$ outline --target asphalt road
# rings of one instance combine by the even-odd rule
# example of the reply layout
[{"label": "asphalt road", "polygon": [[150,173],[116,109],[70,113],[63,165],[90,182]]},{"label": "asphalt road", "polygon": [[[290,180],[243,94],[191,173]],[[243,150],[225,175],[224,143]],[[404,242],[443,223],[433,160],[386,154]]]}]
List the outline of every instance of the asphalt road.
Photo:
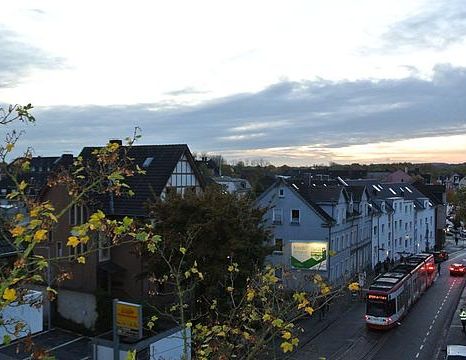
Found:
[{"label": "asphalt road", "polygon": [[423,359],[427,360],[444,359],[445,339],[453,317],[466,280],[461,277],[450,277],[447,265],[456,261],[466,263],[466,249],[453,254],[449,260],[441,264],[441,273],[435,282],[411,308],[406,316],[397,327],[385,332],[375,331],[367,329],[363,318],[365,310],[365,303],[356,304],[335,323],[312,340],[296,353],[292,358],[302,360],[326,358],[328,360],[403,360],[408,359],[419,360]]},{"label": "asphalt road", "polygon": [[413,359],[426,360],[441,359],[444,355],[443,351],[444,340],[453,317],[464,285],[464,277],[450,277],[448,270],[448,264],[466,258],[466,251],[462,251],[451,257],[449,261],[442,263],[441,268],[441,274],[433,285],[410,310],[399,326],[386,333],[380,333],[373,351],[364,359]]}]

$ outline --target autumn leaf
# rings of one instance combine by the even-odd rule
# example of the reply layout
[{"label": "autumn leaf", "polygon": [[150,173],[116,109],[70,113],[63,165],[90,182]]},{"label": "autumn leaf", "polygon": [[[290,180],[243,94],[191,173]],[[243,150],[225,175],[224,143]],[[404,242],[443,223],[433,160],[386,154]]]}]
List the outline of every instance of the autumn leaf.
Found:
[{"label": "autumn leaf", "polygon": [[284,353],[290,352],[293,351],[293,345],[291,343],[287,342],[283,342],[280,346],[280,347]]},{"label": "autumn leaf", "polygon": [[79,256],[77,259],[78,263],[83,264],[87,263],[86,262],[86,260],[84,256]]},{"label": "autumn leaf", "polygon": [[7,288],[6,290],[5,288],[3,295],[3,299],[7,301],[14,301],[16,298],[16,290],[14,289]]},{"label": "autumn leaf", "polygon": [[45,239],[47,234],[47,230],[43,229],[39,229],[41,230],[36,231],[34,235],[33,240],[39,242]]},{"label": "autumn leaf", "polygon": [[305,308],[305,312],[306,312],[310,315],[312,315],[314,311],[315,310],[311,307],[309,306]]},{"label": "autumn leaf", "polygon": [[13,237],[17,237],[22,235],[24,233],[25,229],[25,228],[21,226],[17,226],[11,230],[10,231]]},{"label": "autumn leaf", "polygon": [[289,340],[292,336],[292,334],[288,331],[284,331],[286,332],[283,332],[282,338],[286,340]]},{"label": "autumn leaf", "polygon": [[255,295],[255,291],[251,289],[248,289],[247,294],[246,296],[248,301],[252,301],[254,299]]},{"label": "autumn leaf", "polygon": [[181,246],[179,250],[183,255],[186,254],[186,250],[187,252],[186,248],[182,247]]},{"label": "autumn leaf", "polygon": [[23,190],[27,187],[27,183],[23,180],[23,181],[20,182],[22,183],[19,183],[18,187],[20,191],[25,191]]},{"label": "autumn leaf", "polygon": [[79,239],[75,236],[72,236],[68,237],[67,247],[68,246],[76,247],[80,242]]}]

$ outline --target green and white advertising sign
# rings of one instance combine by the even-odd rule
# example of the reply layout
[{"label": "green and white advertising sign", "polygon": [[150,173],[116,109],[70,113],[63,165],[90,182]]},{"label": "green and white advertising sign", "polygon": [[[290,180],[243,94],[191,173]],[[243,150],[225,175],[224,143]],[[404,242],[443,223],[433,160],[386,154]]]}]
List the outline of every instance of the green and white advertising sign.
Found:
[{"label": "green and white advertising sign", "polygon": [[328,254],[326,242],[317,242],[291,241],[291,264],[292,268],[299,269],[316,270],[327,271],[327,254]]}]

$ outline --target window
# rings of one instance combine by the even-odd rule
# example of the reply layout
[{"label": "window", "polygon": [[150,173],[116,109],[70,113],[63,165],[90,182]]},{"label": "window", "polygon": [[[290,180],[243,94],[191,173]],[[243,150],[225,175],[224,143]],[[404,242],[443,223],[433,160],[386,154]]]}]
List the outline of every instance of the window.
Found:
[{"label": "window", "polygon": [[374,235],[378,234],[377,233],[377,226],[374,226],[373,231]]},{"label": "window", "polygon": [[[345,241],[347,247],[348,245],[348,234],[345,235]],[[343,236],[342,239],[343,241]]]},{"label": "window", "polygon": [[299,224],[300,222],[300,210],[296,209],[292,209],[291,212],[291,223],[295,224]]},{"label": "window", "polygon": [[410,230],[412,230],[412,221],[410,221],[409,226]]},{"label": "window", "polygon": [[63,253],[62,242],[57,242],[56,245],[56,256],[58,257],[62,257],[63,255]]},{"label": "window", "polygon": [[145,159],[142,165],[142,167],[146,168],[149,167],[154,158],[153,157],[149,157]]},{"label": "window", "polygon": [[402,226],[402,221],[400,218],[399,223],[399,227],[401,230]]},{"label": "window", "polygon": [[279,190],[279,197],[282,198],[284,197],[284,190],[285,189],[281,188]]},{"label": "window", "polygon": [[274,243],[274,252],[278,252],[282,253],[283,251],[283,239],[279,238],[275,238]]},{"label": "window", "polygon": [[381,232],[384,233],[384,225],[386,224],[382,224],[381,227]]},{"label": "window", "polygon": [[432,225],[432,215],[430,218],[430,225]]},{"label": "window", "polygon": [[99,258],[99,262],[107,261],[110,260],[110,247],[109,249],[110,244],[109,240],[104,234],[100,233],[99,232],[99,237],[98,241],[99,245],[99,253],[98,251]]},{"label": "window", "polygon": [[87,220],[87,209],[85,206],[81,205],[74,204],[74,205],[70,207],[69,212],[69,222],[70,226],[79,225],[83,223]]},{"label": "window", "polygon": [[272,217],[273,224],[282,224],[283,216],[283,210],[278,208],[274,208],[273,211],[273,215],[272,213],[273,219]]},{"label": "window", "polygon": [[399,245],[401,248],[402,241],[402,237],[400,237],[399,240]]},{"label": "window", "polygon": [[397,228],[397,222],[395,220],[395,231]]},{"label": "window", "polygon": [[405,247],[408,247],[408,239],[405,239]]},{"label": "window", "polygon": [[409,206],[405,205],[405,213],[409,212],[408,211],[408,207]]},{"label": "window", "polygon": [[408,225],[408,223],[405,223],[405,231],[407,231]]}]

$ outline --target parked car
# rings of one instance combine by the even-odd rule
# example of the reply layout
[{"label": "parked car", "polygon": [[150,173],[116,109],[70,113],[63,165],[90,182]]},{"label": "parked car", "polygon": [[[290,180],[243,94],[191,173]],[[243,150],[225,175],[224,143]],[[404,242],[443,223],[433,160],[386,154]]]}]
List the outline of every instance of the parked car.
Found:
[{"label": "parked car", "polygon": [[442,250],[438,251],[433,251],[432,254],[434,255],[434,259],[435,263],[444,262],[442,261],[448,260],[449,256],[447,252],[445,250]]},{"label": "parked car", "polygon": [[450,275],[455,276],[464,276],[466,269],[466,268],[463,264],[455,263],[456,264],[451,264],[449,268],[450,274]]},{"label": "parked car", "polygon": [[447,345],[447,354],[445,359],[448,360],[466,360],[466,346],[458,345]]}]

